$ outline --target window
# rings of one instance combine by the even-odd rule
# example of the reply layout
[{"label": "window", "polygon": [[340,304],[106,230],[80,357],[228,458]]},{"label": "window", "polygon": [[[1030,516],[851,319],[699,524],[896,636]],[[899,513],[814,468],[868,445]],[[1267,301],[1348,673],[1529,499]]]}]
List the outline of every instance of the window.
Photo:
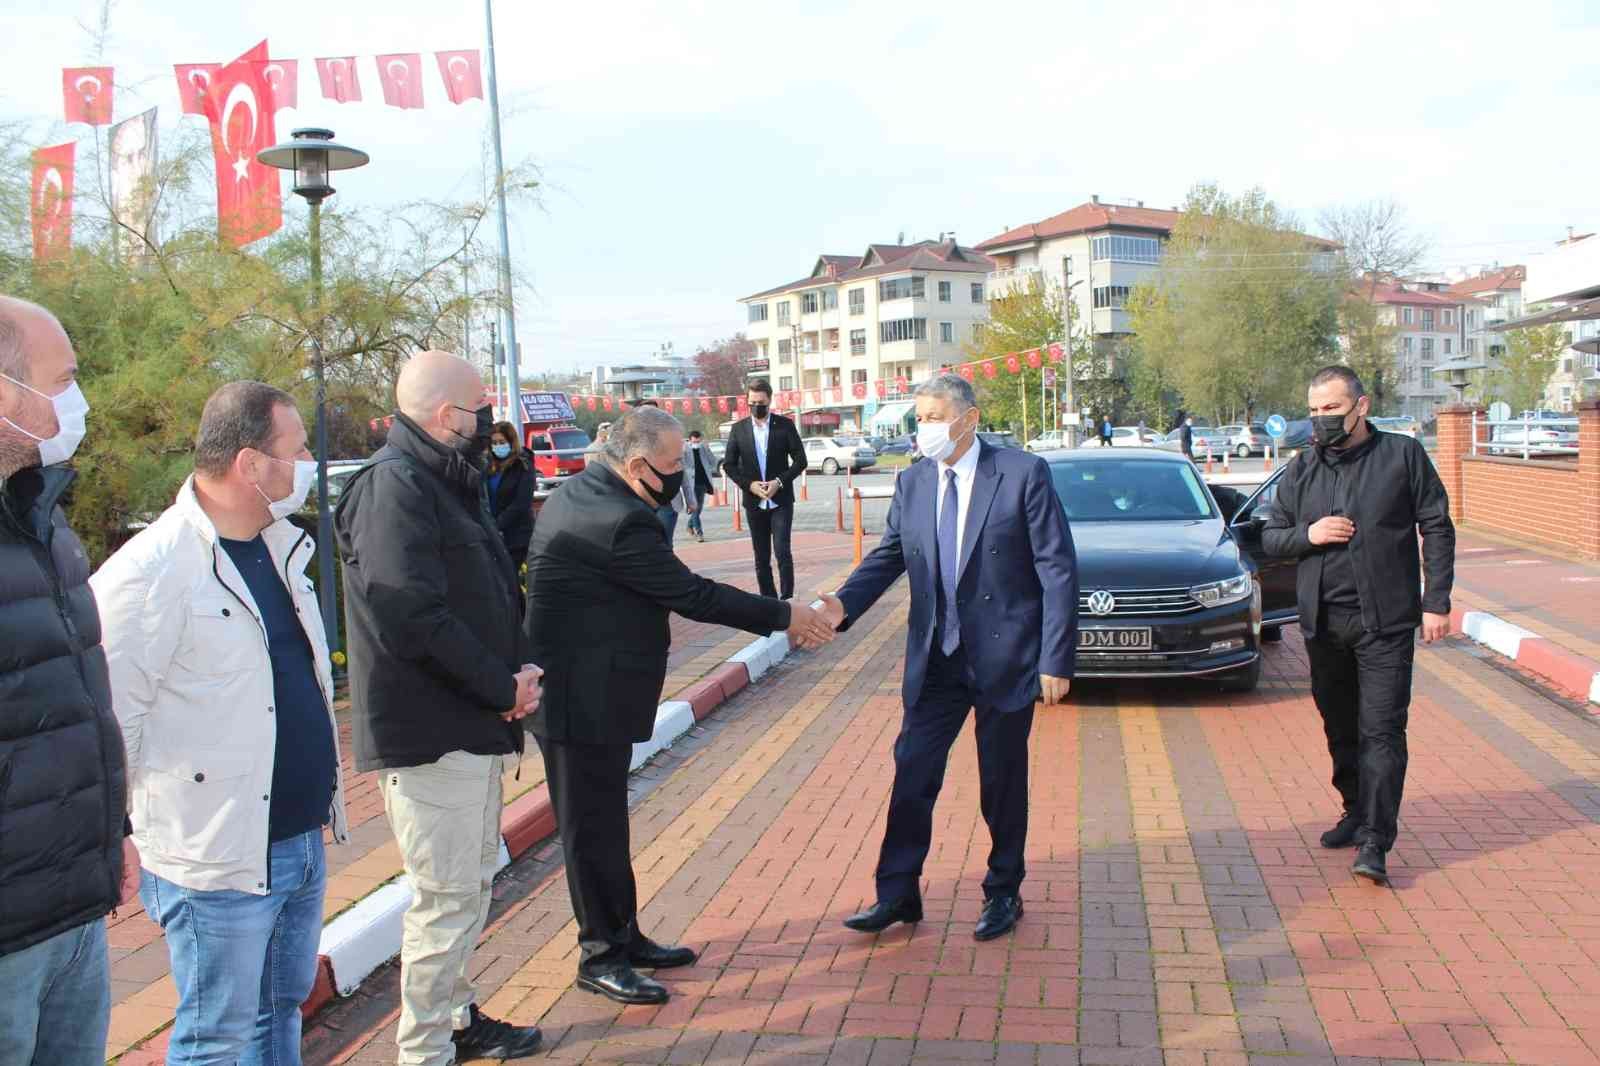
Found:
[{"label": "window", "polygon": [[848,298],[849,315],[856,316],[864,314],[864,288],[855,288],[848,291]]},{"label": "window", "polygon": [[1564,374],[1572,374],[1572,360],[1570,356],[1562,360],[1561,365],[1561,372]]},{"label": "window", "polygon": [[824,311],[829,310],[835,310],[837,307],[837,296],[838,294],[836,289],[829,289],[822,292],[822,308]]},{"label": "window", "polygon": [[1447,327],[1451,326],[1453,323],[1453,309],[1444,309],[1442,312],[1442,324]]},{"label": "window", "polygon": [[1421,360],[1424,362],[1432,362],[1434,358],[1434,343],[1433,338],[1426,337],[1421,339]]},{"label": "window", "polygon": [[1465,339],[1465,346],[1464,350],[1466,355],[1473,356],[1477,355],[1476,344],[1476,340],[1472,338]]},{"label": "window", "polygon": [[1442,351],[1443,355],[1448,356],[1452,354],[1452,338],[1444,338]]},{"label": "window", "polygon": [[777,312],[776,321],[779,326],[790,324],[790,311],[791,305],[788,299],[777,303]]},{"label": "window", "polygon": [[1404,325],[1411,325],[1413,322],[1413,309],[1409,306],[1401,308],[1401,320]]},{"label": "window", "polygon": [[1431,368],[1425,367],[1421,370],[1422,388],[1425,392],[1434,389],[1434,373]]},{"label": "window", "polygon": [[865,353],[866,347],[866,329],[855,329],[850,331],[850,350],[852,355],[861,355]]},{"label": "window", "polygon": [[867,380],[867,371],[864,369],[851,370],[851,384],[864,384]]},{"label": "window", "polygon": [[778,388],[782,391],[787,391],[793,389],[794,378],[790,376],[781,376],[779,379]]},{"label": "window", "polygon": [[1107,260],[1150,264],[1157,264],[1160,258],[1160,241],[1156,238],[1112,235],[1093,238],[1091,244],[1092,260],[1097,261]]},{"label": "window", "polygon": [[949,344],[954,343],[955,337],[954,324],[950,322],[942,322],[939,324],[940,330],[939,339],[941,343]]},{"label": "window", "polygon": [[1414,344],[1413,345],[1414,338],[1409,336],[1400,338],[1401,353],[1408,358],[1413,354]]},{"label": "window", "polygon": [[801,314],[815,314],[819,309],[819,304],[818,293],[814,292],[806,292],[801,295]]},{"label": "window", "polygon": [[909,318],[884,322],[880,322],[880,343],[890,343],[907,340],[925,341],[927,337],[927,320],[923,318]]},{"label": "window", "polygon": [[768,309],[769,305],[765,303],[749,305],[748,309],[749,315],[749,322],[753,323],[766,321],[768,318]]},{"label": "window", "polygon": [[779,363],[788,363],[792,361],[792,341],[789,339],[779,339],[777,343],[778,359]]},{"label": "window", "polygon": [[1431,331],[1435,328],[1434,323],[1435,321],[1433,309],[1424,309],[1421,313],[1422,316],[1421,327],[1423,331]]},{"label": "window", "polygon": [[948,281],[938,281],[938,298],[940,302],[951,302],[952,298],[952,284]]},{"label": "window", "polygon": [[975,303],[980,303],[984,302],[984,283],[970,283],[970,302]]},{"label": "window", "polygon": [[878,297],[880,302],[909,298],[922,299],[925,295],[924,285],[925,279],[919,276],[900,278],[878,282]]},{"label": "window", "polygon": [[1093,288],[1093,307],[1097,309],[1123,307],[1130,291],[1128,286],[1111,285]]}]

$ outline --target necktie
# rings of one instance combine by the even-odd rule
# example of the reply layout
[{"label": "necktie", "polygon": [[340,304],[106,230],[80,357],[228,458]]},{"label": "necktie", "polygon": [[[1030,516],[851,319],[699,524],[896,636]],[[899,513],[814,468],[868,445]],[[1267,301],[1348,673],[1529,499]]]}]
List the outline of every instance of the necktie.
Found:
[{"label": "necktie", "polygon": [[960,645],[960,635],[956,593],[959,562],[957,542],[958,514],[959,509],[956,471],[949,469],[942,508],[939,513],[937,535],[940,578],[943,595],[943,606],[941,651],[947,657],[953,654]]}]

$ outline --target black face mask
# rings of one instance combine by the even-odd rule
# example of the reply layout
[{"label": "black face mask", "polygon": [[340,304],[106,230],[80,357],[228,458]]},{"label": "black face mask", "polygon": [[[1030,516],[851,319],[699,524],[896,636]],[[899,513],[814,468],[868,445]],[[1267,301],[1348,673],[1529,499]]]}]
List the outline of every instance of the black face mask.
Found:
[{"label": "black face mask", "polygon": [[1349,412],[1342,414],[1319,415],[1311,417],[1314,439],[1318,446],[1337,449],[1347,441],[1352,431],[1346,426],[1345,421],[1349,416]]},{"label": "black face mask", "polygon": [[474,414],[476,422],[473,434],[467,437],[452,428],[451,431],[460,439],[455,448],[469,461],[476,462],[482,459],[487,450],[494,431],[494,424],[492,407],[486,405],[473,411],[460,407],[453,409]]},{"label": "black face mask", "polygon": [[670,474],[659,471],[646,459],[647,468],[662,482],[662,488],[658,490],[645,485],[646,490],[660,507],[668,506],[681,490],[685,475],[681,470]]},{"label": "black face mask", "polygon": [[769,404],[763,403],[751,404],[751,410],[755,418],[759,420],[763,420],[767,417],[769,410]]}]

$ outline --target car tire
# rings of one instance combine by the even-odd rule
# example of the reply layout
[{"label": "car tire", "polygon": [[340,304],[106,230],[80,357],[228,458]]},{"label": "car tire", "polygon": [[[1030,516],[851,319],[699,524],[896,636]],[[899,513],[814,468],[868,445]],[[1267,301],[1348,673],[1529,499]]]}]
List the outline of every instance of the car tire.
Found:
[{"label": "car tire", "polygon": [[1259,685],[1261,670],[1261,659],[1260,654],[1247,666],[1223,675],[1219,680],[1222,691],[1232,693],[1246,693],[1254,691]]},{"label": "car tire", "polygon": [[1238,458],[1245,459],[1250,458],[1252,453],[1250,447],[1245,444],[1241,444],[1235,449],[1235,454]]},{"label": "car tire", "polygon": [[826,458],[822,464],[821,469],[823,474],[831,476],[837,474],[839,469],[839,464],[834,458]]},{"label": "car tire", "polygon": [[1283,626],[1264,626],[1261,631],[1260,639],[1262,643],[1279,643],[1284,639],[1283,630]]}]

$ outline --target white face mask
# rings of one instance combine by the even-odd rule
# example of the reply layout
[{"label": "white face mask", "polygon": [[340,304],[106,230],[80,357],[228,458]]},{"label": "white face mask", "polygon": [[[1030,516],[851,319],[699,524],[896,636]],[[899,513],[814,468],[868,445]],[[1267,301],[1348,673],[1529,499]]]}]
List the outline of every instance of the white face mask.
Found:
[{"label": "white face mask", "polygon": [[59,425],[56,435],[50,438],[42,438],[30,432],[7,417],[3,420],[13,428],[38,443],[41,465],[48,466],[63,463],[72,457],[86,434],[86,417],[90,407],[78,384],[74,382],[60,394],[52,397],[6,375],[0,375],[13,384],[51,402]]},{"label": "white face mask", "polygon": [[953,441],[950,436],[951,422],[924,422],[917,425],[917,449],[923,457],[938,462],[946,458],[958,445],[965,433]]},{"label": "white face mask", "polygon": [[267,497],[259,484],[255,485],[256,490],[268,504],[270,513],[274,521],[283,519],[297,512],[304,504],[316,478],[317,470],[317,462],[308,460],[282,460],[272,456],[267,456],[271,461],[294,466],[293,485],[289,495],[279,501],[274,501]]}]

